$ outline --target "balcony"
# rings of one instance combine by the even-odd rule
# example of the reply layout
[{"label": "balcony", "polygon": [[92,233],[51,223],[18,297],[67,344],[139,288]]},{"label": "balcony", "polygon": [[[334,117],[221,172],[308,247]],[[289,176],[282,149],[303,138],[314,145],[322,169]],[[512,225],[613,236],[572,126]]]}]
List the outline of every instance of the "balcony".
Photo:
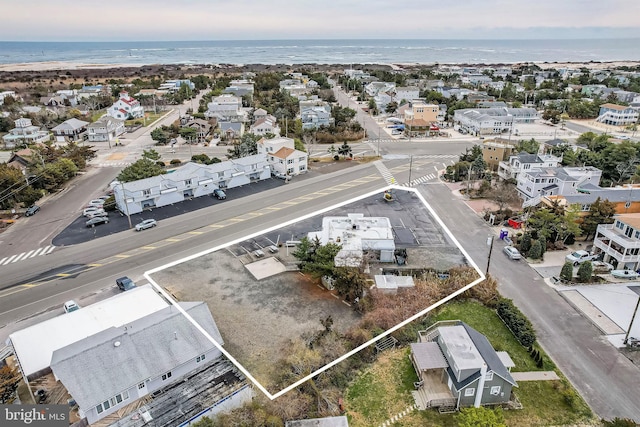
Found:
[{"label": "balcony", "polygon": [[614,224],[601,224],[597,226],[596,236],[596,240],[610,240],[613,244],[610,245],[616,244],[625,249],[640,248],[640,240],[633,238],[628,237],[622,233],[622,231],[616,228]]}]

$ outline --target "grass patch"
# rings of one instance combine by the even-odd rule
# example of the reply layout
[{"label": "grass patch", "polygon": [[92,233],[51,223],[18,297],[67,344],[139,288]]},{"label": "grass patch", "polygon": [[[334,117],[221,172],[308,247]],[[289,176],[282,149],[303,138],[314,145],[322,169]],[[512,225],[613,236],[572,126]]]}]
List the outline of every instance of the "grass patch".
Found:
[{"label": "grass patch", "polygon": [[92,123],[96,121],[106,114],[106,110],[97,110],[91,114],[90,120]]},{"label": "grass patch", "polygon": [[523,405],[523,410],[503,411],[507,425],[572,425],[585,422],[593,421],[591,412],[585,402],[569,384],[567,380],[543,381],[520,382],[518,388],[514,388],[514,392]]},{"label": "grass patch", "polygon": [[413,388],[413,383],[418,380],[408,357],[409,352],[408,348],[388,350],[380,355],[375,363],[352,382],[345,394],[345,405],[351,427],[361,426],[366,427],[378,425],[397,414],[404,411],[415,402],[410,392]]},{"label": "grass patch", "polygon": [[[415,404],[410,393],[417,378],[408,356],[410,349],[405,347],[384,352],[370,367],[356,378],[347,389],[345,396],[345,405],[351,427],[378,426]],[[560,372],[556,372],[563,379],[558,381],[546,381],[520,382],[514,392],[523,405],[523,410],[503,411],[507,426],[566,425],[599,425],[586,404]],[[465,301],[448,303],[428,320],[432,322],[443,320],[462,320],[485,335],[498,351],[507,351],[516,364],[514,371],[539,370],[525,348],[519,344],[494,311],[477,302]],[[414,427],[433,425],[448,427],[458,426],[454,414],[440,414],[434,410],[419,411],[415,409],[393,424],[393,426]],[[555,370],[555,366],[545,356],[545,370]]]},{"label": "grass patch", "polygon": [[[444,305],[431,319],[434,323],[443,320],[461,320],[485,335],[496,351],[506,351],[514,362],[516,366],[512,370],[515,372],[549,370],[555,369],[554,365],[545,354],[545,362],[543,368],[538,368],[535,362],[526,349],[515,338],[495,312],[495,311],[477,302],[469,301],[464,301],[460,302],[456,301]],[[533,346],[539,349],[542,352],[540,348]]]}]

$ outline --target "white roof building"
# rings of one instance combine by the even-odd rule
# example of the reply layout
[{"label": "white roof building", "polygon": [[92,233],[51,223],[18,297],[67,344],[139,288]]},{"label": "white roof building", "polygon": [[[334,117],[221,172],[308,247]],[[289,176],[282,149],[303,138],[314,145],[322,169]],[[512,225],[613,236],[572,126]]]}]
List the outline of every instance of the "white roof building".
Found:
[{"label": "white roof building", "polygon": [[20,368],[25,379],[36,378],[50,367],[53,352],[57,350],[112,327],[119,327],[162,309],[168,306],[167,302],[155,292],[150,285],[144,285],[91,305],[15,332],[9,336],[9,344],[13,346]]},{"label": "white roof building", "polygon": [[336,256],[334,261],[336,266],[356,267],[362,263],[364,252],[368,250],[380,251],[380,262],[393,262],[395,247],[393,230],[389,218],[383,217],[364,217],[364,214],[349,214],[345,217],[324,217],[321,231],[308,233],[308,239],[313,240],[318,238],[321,244],[335,243],[341,245],[341,249]]}]

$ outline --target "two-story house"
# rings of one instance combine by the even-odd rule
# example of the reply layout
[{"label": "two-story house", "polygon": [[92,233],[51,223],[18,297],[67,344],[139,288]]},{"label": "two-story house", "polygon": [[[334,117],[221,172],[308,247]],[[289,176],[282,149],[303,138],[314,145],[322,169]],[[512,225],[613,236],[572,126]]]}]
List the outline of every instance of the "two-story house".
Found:
[{"label": "two-story house", "polygon": [[510,373],[510,369],[515,365],[507,353],[502,351],[496,352],[485,336],[461,321],[436,322],[430,329],[418,332],[418,342],[411,344],[410,358],[419,379],[415,386],[417,391],[414,395],[418,408],[423,409],[434,407],[457,409],[464,407],[501,404],[511,401],[512,388],[518,385]]},{"label": "two-story house", "polygon": [[519,174],[522,172],[546,168],[554,168],[558,166],[562,159],[558,157],[549,154],[545,155],[531,154],[523,152],[516,155],[510,156],[509,160],[499,162],[498,175],[503,179],[518,179]]},{"label": "two-story house", "polygon": [[[267,116],[256,119],[254,123],[250,127],[250,133],[257,135],[264,136],[267,134],[272,134],[276,136],[280,136],[280,127],[276,123],[276,118],[268,114]],[[304,121],[303,123],[303,129],[304,127]]]},{"label": "two-story house", "polygon": [[604,261],[610,263],[617,269],[630,269],[636,271],[640,268],[640,213],[634,213],[630,214],[616,215],[614,224],[601,224],[597,226],[594,242],[594,253],[598,254],[602,252]]},{"label": "two-story house", "polygon": [[119,99],[111,106],[107,110],[107,115],[120,120],[126,120],[140,118],[144,117],[144,109],[138,100],[130,96],[125,90],[119,93]]},{"label": "two-story house", "polygon": [[403,101],[408,102],[419,98],[419,93],[420,91],[418,87],[406,86],[408,87],[396,87],[392,92],[392,100],[399,104],[403,102]]},{"label": "two-story house", "polygon": [[578,194],[583,187],[592,188],[598,188],[602,173],[600,169],[588,166],[586,167],[570,167],[538,168],[525,170],[518,174],[517,181],[517,189],[521,197],[526,201],[535,198],[550,195],[567,195]]},{"label": "two-story house", "polygon": [[73,118],[67,120],[53,128],[52,131],[58,142],[64,142],[65,140],[74,141],[78,141],[83,139],[83,136],[86,132],[86,128],[89,122],[84,121]]},{"label": "two-story house", "polygon": [[6,148],[13,148],[17,145],[24,144],[30,144],[46,142],[50,140],[50,133],[37,126],[33,125],[31,119],[25,118],[21,118],[14,121],[15,128],[11,129],[8,134],[7,134],[2,137],[4,146]]},{"label": "two-story house", "polygon": [[295,141],[290,138],[281,137],[270,139],[263,138],[257,142],[258,155],[267,155],[267,160],[273,174],[284,176],[294,176],[307,171],[308,165],[308,153],[295,149]]},{"label": "two-story house", "polygon": [[115,181],[111,184],[117,208],[128,215],[139,213],[146,209],[175,204],[191,198],[211,195],[215,189],[233,188],[271,177],[271,170],[265,154],[254,155],[207,165],[198,164],[190,162],[176,169],[173,173],[160,175],[135,181],[123,183]]},{"label": "two-story house", "polygon": [[601,105],[597,121],[608,125],[621,126],[631,125],[637,123],[639,118],[639,111],[631,107],[608,103]]},{"label": "two-story house", "polygon": [[241,121],[242,111],[241,113],[242,103],[241,98],[231,94],[223,94],[213,98],[207,105],[208,109],[205,113],[205,117],[217,117],[220,122],[220,120],[227,121]]},{"label": "two-story house", "polygon": [[394,90],[397,85],[393,82],[383,82],[378,81],[374,82],[371,82],[365,85],[364,89],[367,94],[372,97],[375,97],[378,93],[383,92],[389,92]]},{"label": "two-story house", "polygon": [[87,125],[88,142],[111,142],[126,132],[124,121],[105,115],[93,123]]}]

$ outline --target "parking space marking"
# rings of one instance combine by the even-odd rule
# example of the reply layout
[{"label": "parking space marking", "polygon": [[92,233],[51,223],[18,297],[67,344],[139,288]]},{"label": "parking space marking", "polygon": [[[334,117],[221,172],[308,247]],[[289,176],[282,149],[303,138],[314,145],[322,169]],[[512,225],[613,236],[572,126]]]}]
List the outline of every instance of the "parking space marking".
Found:
[{"label": "parking space marking", "polygon": [[165,239],[165,241],[170,242],[177,242],[181,241],[181,239],[171,238],[167,238],[169,239]]},{"label": "parking space marking", "polygon": [[144,246],[141,248],[149,250],[156,249],[156,247],[154,246]]},{"label": "parking space marking", "polygon": [[92,263],[90,264],[86,264],[90,267],[99,267],[103,266],[103,264],[97,263]]},{"label": "parking space marking", "polygon": [[68,277],[72,275],[68,273],[59,273],[54,276],[61,277]]},{"label": "parking space marking", "polygon": [[112,257],[119,258],[128,258],[129,256],[130,255],[122,254],[117,254]]},{"label": "parking space marking", "polygon": [[188,234],[199,235],[204,233],[204,231],[192,231],[188,232]]}]

